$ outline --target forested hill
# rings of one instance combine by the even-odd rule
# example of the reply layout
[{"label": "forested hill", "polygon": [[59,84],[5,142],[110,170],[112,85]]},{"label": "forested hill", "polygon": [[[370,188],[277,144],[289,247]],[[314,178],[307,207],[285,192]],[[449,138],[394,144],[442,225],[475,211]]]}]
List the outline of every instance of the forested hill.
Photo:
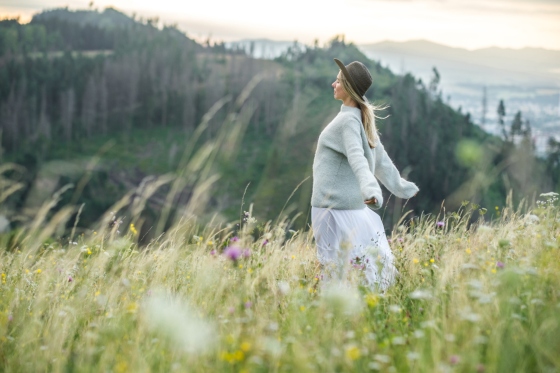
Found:
[{"label": "forested hill", "polygon": [[[514,189],[515,199],[551,187],[558,181],[544,175],[545,167],[550,173],[559,162],[546,164],[533,158],[528,134],[518,131],[505,141],[487,135],[472,123],[468,114],[455,111],[443,102],[438,87],[439,77],[436,71],[431,82],[420,82],[410,75],[398,76],[374,61],[367,59],[354,45],[337,36],[323,47],[308,48],[296,43],[281,57],[273,61],[253,59],[242,51],[227,50],[223,43],[198,44],[171,25],[161,26],[157,19],[133,19],[113,9],[78,11],[59,9],[38,14],[28,25],[9,20],[0,21],[0,123],[3,158],[24,165],[29,171],[21,176],[28,186],[9,203],[10,211],[32,211],[41,199],[37,179],[48,177],[51,192],[65,183],[74,182],[81,187],[64,199],[85,203],[79,224],[88,225],[147,175],[176,172],[183,152],[205,115],[214,105],[215,113],[195,145],[216,137],[229,113],[239,110],[239,95],[254,77],[261,77],[241,109],[249,120],[236,156],[219,163],[221,179],[213,191],[205,213],[219,212],[227,219],[237,218],[244,193],[245,208],[253,202],[256,217],[267,219],[276,217],[282,209],[291,214],[302,213],[296,224],[307,224],[311,188],[311,168],[317,136],[339,109],[341,103],[333,100],[330,85],[338,72],[333,57],[349,62],[355,60],[363,61],[373,74],[374,83],[367,96],[376,103],[389,105],[378,122],[384,145],[402,173],[419,185],[421,193],[406,205],[417,213],[437,211],[445,198],[450,209],[458,207],[462,199],[469,199],[486,207],[503,206],[507,189]],[[389,227],[401,214],[402,201],[391,198],[382,214]],[[155,221],[166,199],[156,193],[145,210],[147,221]],[[178,210],[192,197],[192,190],[185,187],[172,203]],[[89,160],[97,156],[94,168]],[[300,183],[294,195],[285,203]]]}]

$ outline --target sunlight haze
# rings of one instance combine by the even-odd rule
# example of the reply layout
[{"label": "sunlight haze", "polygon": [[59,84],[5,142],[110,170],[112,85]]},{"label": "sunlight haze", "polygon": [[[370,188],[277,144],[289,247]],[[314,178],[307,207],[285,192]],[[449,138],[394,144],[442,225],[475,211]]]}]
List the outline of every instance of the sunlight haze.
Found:
[{"label": "sunlight haze", "polygon": [[[134,13],[142,17],[158,17],[163,24],[175,23],[192,38],[231,41],[249,38],[267,38],[275,40],[297,40],[310,45],[317,38],[321,44],[338,34],[344,34],[347,40],[360,44],[372,43],[387,40],[403,41],[417,39],[424,39],[451,46],[472,49],[496,46],[507,48],[540,47],[560,50],[560,2],[551,0],[528,1],[524,0],[505,1],[457,0],[452,1],[430,0],[407,1],[357,0],[338,1],[328,0],[287,0],[280,2],[265,2],[254,0],[226,1],[222,0],[210,0],[199,2],[180,2],[169,0],[154,1],[104,0],[94,2],[93,8],[100,10],[111,6],[130,15]],[[22,21],[27,22],[36,13],[42,10],[68,6],[72,10],[88,8],[89,1],[47,1],[29,0],[17,1],[9,0],[0,6],[1,18],[20,16]]]}]

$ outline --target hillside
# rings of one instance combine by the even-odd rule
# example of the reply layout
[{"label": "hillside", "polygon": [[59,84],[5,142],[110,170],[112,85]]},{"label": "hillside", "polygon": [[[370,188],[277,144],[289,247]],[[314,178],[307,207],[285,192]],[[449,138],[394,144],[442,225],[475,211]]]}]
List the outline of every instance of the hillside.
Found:
[{"label": "hillside", "polygon": [[[417,214],[435,212],[445,198],[448,209],[457,209],[465,198],[489,208],[504,205],[507,191],[513,188],[515,201],[554,185],[544,171],[558,166],[533,159],[528,141],[516,145],[487,134],[474,124],[469,115],[453,109],[442,100],[437,79],[425,84],[409,74],[399,77],[377,62],[368,59],[356,46],[337,36],[325,48],[294,45],[274,61],[254,59],[241,51],[229,51],[224,44],[199,45],[171,26],[159,27],[154,20],[135,20],[113,10],[71,12],[66,9],[39,14],[28,26],[8,21],[0,22],[2,78],[0,82],[0,122],[5,159],[24,165],[29,171],[21,176],[26,187],[11,199],[8,211],[25,211],[30,220],[43,200],[65,184],[72,183],[76,189],[63,195],[63,202],[85,203],[80,213],[80,227],[90,226],[131,188],[140,195],[150,176],[174,179],[153,191],[143,217],[146,228],[158,222],[160,228],[169,226],[189,209],[202,187],[214,190],[198,217],[233,220],[253,202],[255,216],[264,221],[279,216],[281,211],[295,219],[294,226],[303,227],[308,223],[311,168],[315,144],[321,130],[337,112],[341,103],[333,101],[330,85],[337,72],[332,58],[364,61],[374,75],[374,85],[367,95],[373,102],[390,104],[378,122],[385,146],[402,173],[419,185],[422,193],[406,203],[391,197],[382,213],[387,228],[395,224],[407,208]],[[100,49],[111,53],[84,53]]]}]

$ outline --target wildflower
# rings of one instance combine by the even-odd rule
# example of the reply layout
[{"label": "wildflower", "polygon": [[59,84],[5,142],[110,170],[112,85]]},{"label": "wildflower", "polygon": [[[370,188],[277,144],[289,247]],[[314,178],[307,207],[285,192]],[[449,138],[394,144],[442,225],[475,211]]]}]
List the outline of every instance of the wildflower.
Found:
[{"label": "wildflower", "polygon": [[432,295],[428,290],[418,289],[409,294],[410,298],[415,299],[429,299],[433,296]]},{"label": "wildflower", "polygon": [[301,312],[305,311],[306,307],[305,309],[305,306],[301,305],[303,306],[300,306],[300,311],[303,311]]},{"label": "wildflower", "polygon": [[252,302],[248,301],[244,303],[244,305],[246,309],[250,309],[252,306]]},{"label": "wildflower", "polygon": [[231,242],[235,242],[239,241],[239,238],[236,236],[235,236],[231,238],[230,241]]},{"label": "wildflower", "polygon": [[138,232],[135,227],[134,224],[131,223],[129,228],[130,232],[134,235],[137,235],[138,233]]},{"label": "wildflower", "polygon": [[243,257],[245,258],[249,258],[251,255],[251,250],[249,249],[244,249],[242,253]]},{"label": "wildflower", "polygon": [[354,345],[346,348],[345,352],[345,356],[350,360],[356,360],[360,358],[361,354],[361,353],[358,347]]},{"label": "wildflower", "polygon": [[37,269],[36,272],[38,274],[39,274],[43,271],[41,269]]},{"label": "wildflower", "polygon": [[11,314],[8,315],[8,320],[9,322],[13,321],[13,315]]},{"label": "wildflower", "polygon": [[269,243],[268,239],[266,239],[262,242],[262,246],[265,246]]},{"label": "wildflower", "polygon": [[434,263],[435,261],[432,257],[430,260],[430,263]]},{"label": "wildflower", "polygon": [[419,262],[420,261],[416,258],[414,258],[413,261],[414,264],[418,264]]},{"label": "wildflower", "polygon": [[451,355],[449,359],[450,364],[455,365],[459,363],[460,361],[460,357],[457,355]]},{"label": "wildflower", "polygon": [[470,248],[467,248],[465,251],[466,253],[470,255],[472,252]]},{"label": "wildflower", "polygon": [[248,342],[243,342],[240,347],[240,348],[243,352],[247,352],[250,351],[251,347],[251,344]]},{"label": "wildflower", "polygon": [[91,255],[92,253],[93,252],[89,249],[91,248],[87,248],[87,255]]},{"label": "wildflower", "polygon": [[439,228],[443,228],[445,226],[445,222],[443,221],[438,221],[436,224],[437,227]]},{"label": "wildflower", "polygon": [[496,267],[500,268],[504,268],[504,263],[500,261],[499,260],[496,264]]},{"label": "wildflower", "polygon": [[334,283],[322,289],[321,296],[322,300],[331,308],[335,310],[349,315],[359,313],[361,310],[362,304],[360,295],[357,289],[353,287],[348,287],[341,284],[334,284]]},{"label": "wildflower", "polygon": [[70,275],[68,278],[68,282],[73,282],[73,279]]},{"label": "wildflower", "polygon": [[216,254],[216,250],[212,249],[214,250],[211,250],[210,255],[214,256]]},{"label": "wildflower", "polygon": [[378,296],[372,293],[370,293],[365,296],[365,300],[368,306],[368,307],[373,308],[377,305],[379,298],[378,300]]},{"label": "wildflower", "polygon": [[189,303],[185,302],[179,298],[172,298],[156,293],[141,304],[147,324],[150,328],[157,331],[168,338],[173,345],[183,349],[188,353],[199,354],[207,352],[213,349],[217,342],[215,325],[203,319]]},{"label": "wildflower", "polygon": [[241,249],[239,247],[235,246],[231,246],[226,248],[223,254],[229,259],[233,261],[237,261],[241,256],[243,254]]},{"label": "wildflower", "polygon": [[281,294],[286,295],[290,292],[290,287],[289,283],[284,281],[280,281],[278,284],[278,288]]}]

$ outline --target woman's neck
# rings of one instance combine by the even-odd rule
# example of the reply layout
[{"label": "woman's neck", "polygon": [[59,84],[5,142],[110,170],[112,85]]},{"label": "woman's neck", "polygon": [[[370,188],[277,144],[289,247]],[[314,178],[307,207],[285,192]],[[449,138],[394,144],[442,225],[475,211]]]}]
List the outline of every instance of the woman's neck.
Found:
[{"label": "woman's neck", "polygon": [[348,97],[344,100],[343,101],[343,105],[347,106],[352,107],[358,108],[358,106],[357,102],[350,97]]}]

